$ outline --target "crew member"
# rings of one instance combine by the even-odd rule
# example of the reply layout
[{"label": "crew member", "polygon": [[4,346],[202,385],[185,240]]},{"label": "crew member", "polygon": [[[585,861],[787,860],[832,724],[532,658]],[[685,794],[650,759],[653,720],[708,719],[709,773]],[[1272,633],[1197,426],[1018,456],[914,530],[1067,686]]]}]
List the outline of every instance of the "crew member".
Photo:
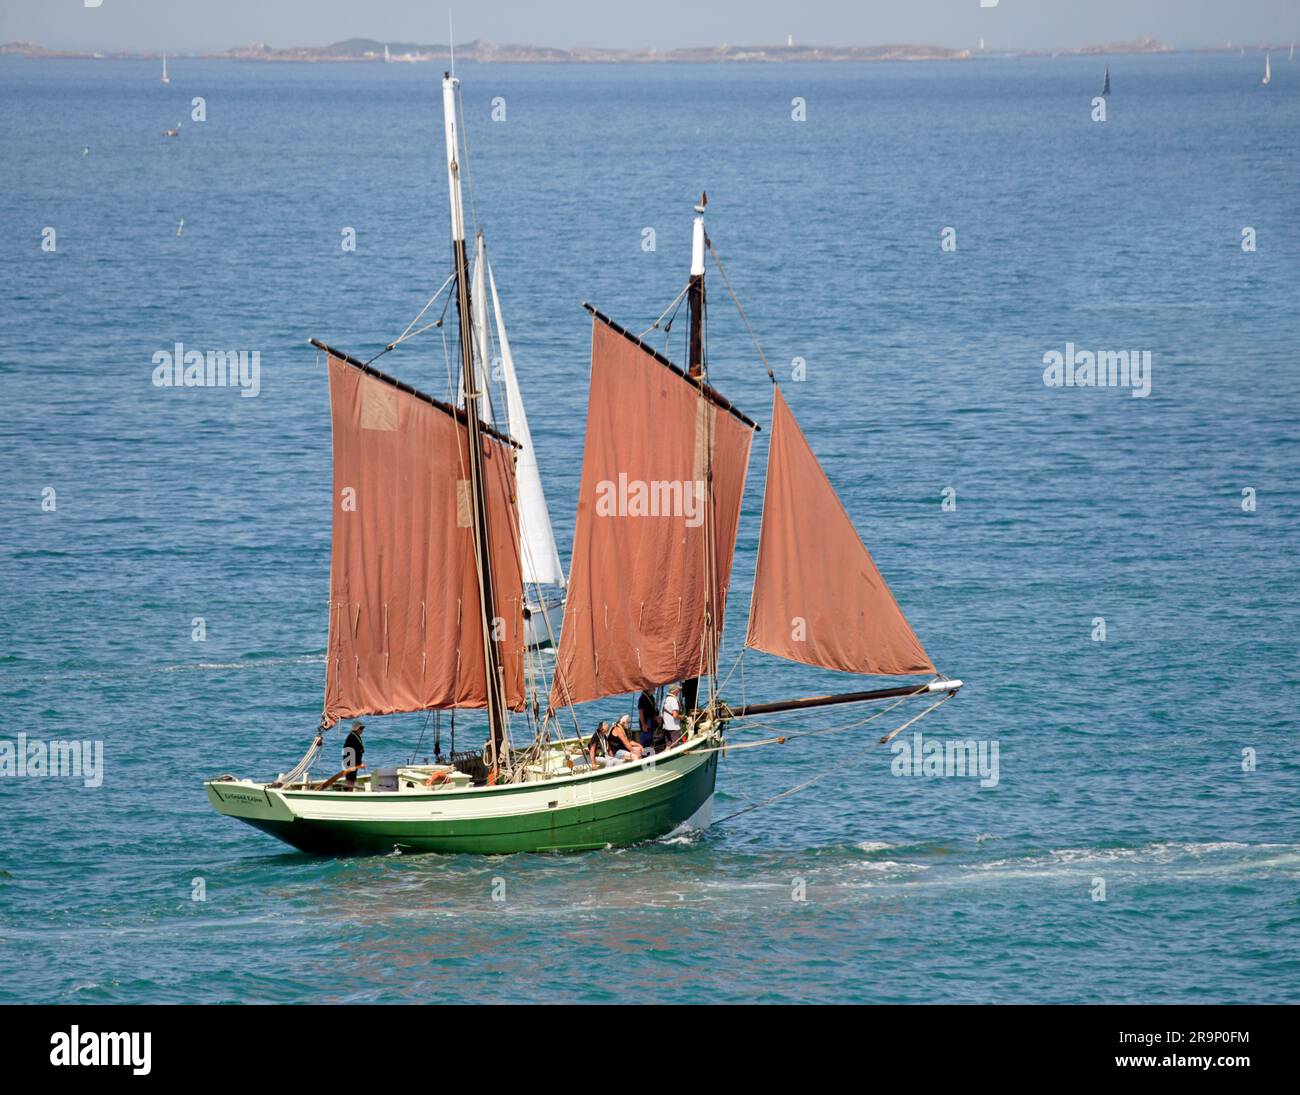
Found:
[{"label": "crew member", "polygon": [[362,766],[362,759],[365,747],[362,741],[362,736],[364,729],[364,723],[358,720],[353,722],[351,729],[345,740],[342,753],[343,759],[343,766],[346,770],[345,781],[348,790],[355,790],[356,770]]}]

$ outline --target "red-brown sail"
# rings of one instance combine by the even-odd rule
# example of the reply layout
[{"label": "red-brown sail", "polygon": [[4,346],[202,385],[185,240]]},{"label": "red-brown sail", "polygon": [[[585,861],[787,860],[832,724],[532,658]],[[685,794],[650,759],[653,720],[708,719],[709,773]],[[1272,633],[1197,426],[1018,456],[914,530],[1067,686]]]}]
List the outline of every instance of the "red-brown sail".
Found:
[{"label": "red-brown sail", "polygon": [[[594,315],[587,429],[569,588],[551,702],[553,708],[699,676],[716,656],[754,425],[711,389],[689,378],[599,314]],[[706,629],[709,601],[714,601],[715,626]],[[713,650],[706,648],[705,630],[713,632]],[[712,496],[712,516],[707,521],[705,506]],[[706,488],[711,467],[712,491]]]},{"label": "red-brown sail", "polygon": [[[467,430],[455,411],[354,362],[332,355],[328,358],[334,454],[334,484],[330,614],[324,726],[352,716],[452,707],[485,707],[488,696],[467,465]],[[484,465],[492,564],[507,704],[517,710],[523,703],[522,579],[514,499],[513,454],[505,442],[484,433]]]},{"label": "red-brown sail", "polygon": [[934,667],[909,625],[779,391],[774,388],[774,406],[759,549],[746,645],[798,662],[860,674],[895,675],[934,673]]}]

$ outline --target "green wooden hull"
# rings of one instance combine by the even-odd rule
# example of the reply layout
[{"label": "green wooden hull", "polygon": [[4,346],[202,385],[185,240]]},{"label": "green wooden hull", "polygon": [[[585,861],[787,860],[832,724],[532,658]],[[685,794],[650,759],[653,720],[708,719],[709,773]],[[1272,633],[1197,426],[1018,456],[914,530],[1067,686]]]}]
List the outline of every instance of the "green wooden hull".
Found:
[{"label": "green wooden hull", "polygon": [[[330,806],[350,807],[358,814],[381,795],[329,793],[283,796],[257,785],[207,783],[208,796],[218,810],[258,828],[307,853],[333,855],[409,852],[504,854],[524,852],[574,852],[635,843],[663,836],[699,814],[714,793],[718,753],[711,751],[701,754],[687,752],[660,765],[658,771],[614,770],[581,778],[474,791],[466,809],[454,809],[454,796],[427,796],[428,812],[397,797],[410,816],[386,818],[378,816],[318,816]],[[444,807],[443,816],[427,816],[437,807]]]}]

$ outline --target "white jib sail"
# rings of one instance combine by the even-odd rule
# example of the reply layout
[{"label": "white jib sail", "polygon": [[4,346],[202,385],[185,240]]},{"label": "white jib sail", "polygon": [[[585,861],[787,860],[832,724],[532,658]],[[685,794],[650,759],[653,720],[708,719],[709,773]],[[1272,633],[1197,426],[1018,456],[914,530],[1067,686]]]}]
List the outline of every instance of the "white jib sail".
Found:
[{"label": "white jib sail", "polygon": [[485,260],[496,322],[501,371],[506,390],[509,434],[521,447],[516,464],[516,479],[519,504],[523,576],[525,584],[564,585],[565,580],[542,486],[538,464],[514,367],[491,265]]}]

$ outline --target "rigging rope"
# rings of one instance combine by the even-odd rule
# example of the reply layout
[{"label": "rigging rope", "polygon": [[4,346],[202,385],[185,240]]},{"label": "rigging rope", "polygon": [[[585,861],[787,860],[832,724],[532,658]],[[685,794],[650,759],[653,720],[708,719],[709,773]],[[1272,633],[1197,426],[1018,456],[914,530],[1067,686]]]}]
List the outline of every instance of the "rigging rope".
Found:
[{"label": "rigging rope", "polygon": [[323,746],[324,731],[319,730],[306,754],[292,770],[279,780],[271,784],[272,787],[289,786],[305,775]]},{"label": "rigging rope", "polygon": [[744,325],[752,340],[770,379],[775,383],[775,375],[751,326],[744,310],[732,286],[723,264],[711,240],[706,236],[706,244]]},{"label": "rigging rope", "polygon": [[[441,327],[443,320],[442,316],[435,322],[428,324],[413,332],[412,329],[429,308],[456,278],[454,272],[442,285],[415,317],[399,337],[367,360],[364,364],[368,366],[381,357],[392,351],[405,340],[415,337],[434,327]],[[447,308],[444,304],[443,316]]]},{"label": "rigging rope", "polygon": [[458,80],[455,87],[456,102],[456,112],[458,116],[459,134],[464,146],[464,166],[466,186],[470,204],[470,217],[476,236],[479,227],[470,166],[470,152],[468,132],[464,122],[465,115],[463,103],[463,91],[462,86]]},{"label": "rigging rope", "polygon": [[[674,311],[675,308],[686,295],[690,288],[690,281],[683,288],[664,310],[655,321],[638,336],[638,340],[644,340],[645,336],[651,331],[657,329],[670,311]],[[668,326],[671,327],[671,320]]]},{"label": "rigging rope", "polygon": [[413,765],[417,754],[422,743],[430,721],[434,713],[433,709],[426,710],[426,717],[415,746],[412,752],[408,763]]},{"label": "rigging rope", "polygon": [[[712,822],[714,825],[724,823],[751,811],[793,795],[825,778],[858,762],[870,754],[871,750],[853,756],[848,760],[827,769],[794,786],[760,801],[756,802]],[[928,707],[873,744],[886,744],[900,733],[952,699],[955,694],[951,692]],[[748,743],[750,747],[770,742]],[[814,731],[800,736],[810,736],[818,732]],[[783,742],[790,737],[771,740]],[[734,746],[730,748],[742,748],[746,746]]]},{"label": "rigging rope", "polygon": [[[412,329],[433,304],[454,281],[456,276],[453,272],[408,325],[401,335],[386,348],[391,350],[409,337],[413,337],[430,327],[427,326],[411,335]],[[438,322],[429,326],[434,326],[441,323],[441,316]]]},{"label": "rigging rope", "polygon": [[[759,722],[753,724],[756,728],[776,732],[774,736],[757,740],[718,746],[700,752],[722,752],[737,751],[772,744],[783,744],[798,738],[819,736],[830,733],[836,733],[859,728],[887,714],[906,701],[915,697],[916,693],[900,697],[887,706],[862,719],[849,723],[815,730],[781,733],[781,727]],[[724,711],[723,718],[727,717]]]}]

